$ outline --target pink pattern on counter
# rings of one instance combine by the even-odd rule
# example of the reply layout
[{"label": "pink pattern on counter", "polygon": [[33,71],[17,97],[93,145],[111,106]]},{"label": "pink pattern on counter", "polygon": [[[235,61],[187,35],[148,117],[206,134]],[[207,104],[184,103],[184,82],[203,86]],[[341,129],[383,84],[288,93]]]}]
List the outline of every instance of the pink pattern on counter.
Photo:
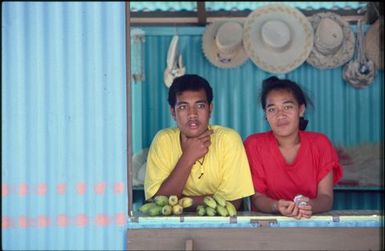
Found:
[{"label": "pink pattern on counter", "polygon": [[20,216],[18,222],[19,222],[19,226],[23,228],[26,228],[30,226],[28,218],[25,216]]},{"label": "pink pattern on counter", "polygon": [[47,216],[43,215],[41,216],[39,216],[37,220],[37,225],[40,227],[48,227],[50,223],[49,218]]},{"label": "pink pattern on counter", "polygon": [[19,186],[18,192],[20,196],[25,196],[28,192],[28,185],[24,183],[21,183]]},{"label": "pink pattern on counter", "polygon": [[65,192],[66,188],[66,184],[64,183],[58,183],[56,189],[57,189],[57,193],[63,195]]},{"label": "pink pattern on counter", "polygon": [[122,182],[116,182],[114,185],[114,193],[122,193],[124,189],[124,183]]},{"label": "pink pattern on counter", "polygon": [[50,218],[49,216],[45,215],[40,215],[36,217],[28,217],[24,215],[16,216],[14,218],[7,216],[2,216],[2,229],[15,228],[13,227],[26,228],[33,228],[37,227],[42,228],[50,227],[55,227],[55,222],[57,227],[72,227],[70,226],[84,227],[90,224],[96,224],[97,226],[106,227],[111,224],[114,224],[120,226],[124,226],[127,221],[127,213],[122,212],[111,215],[101,213],[96,215],[93,223],[89,220],[91,216],[87,214],[82,213],[72,217],[70,217],[66,214],[60,214],[55,217]]},{"label": "pink pattern on counter", "polygon": [[88,219],[86,215],[84,214],[80,214],[76,216],[76,220],[75,221],[77,226],[84,226],[88,224]]},{"label": "pink pattern on counter", "polygon": [[2,228],[9,228],[11,225],[11,221],[9,217],[2,217]]},{"label": "pink pattern on counter", "polygon": [[66,227],[68,225],[69,221],[68,217],[66,216],[68,215],[62,214],[58,216],[57,217],[57,224],[61,227]]},{"label": "pink pattern on counter", "polygon": [[106,185],[105,184],[104,182],[101,182],[97,183],[94,187],[94,189],[95,193],[100,195],[104,194]]},{"label": "pink pattern on counter", "polygon": [[44,183],[42,183],[38,185],[37,190],[37,194],[40,195],[46,195],[47,191],[47,185]]},{"label": "pink pattern on counter", "polygon": [[79,182],[78,184],[77,182],[76,189],[77,193],[80,195],[84,195],[86,191],[86,184],[83,182]]},{"label": "pink pattern on counter", "polygon": [[118,213],[117,215],[116,213],[115,220],[115,224],[118,225],[124,225],[126,221],[126,214],[122,213]]},{"label": "pink pattern on counter", "polygon": [[[28,183],[20,183],[14,185],[14,189],[10,184],[2,184],[2,197],[5,197],[16,194],[20,196],[25,196],[29,195],[29,191],[41,196],[47,195],[49,187],[47,183],[40,183],[35,186]],[[95,194],[102,195],[107,192],[107,187],[106,182],[101,181],[94,184],[93,189]],[[125,189],[125,183],[121,181],[112,184],[112,188],[111,191],[115,194],[120,194],[124,193]],[[75,184],[75,190],[78,195],[84,195],[87,190],[87,183],[82,181]],[[67,191],[68,184],[64,183],[57,183],[56,186],[56,190],[57,194],[61,195],[65,195]],[[51,184],[53,187],[56,185]],[[14,194],[11,193],[14,192]]]},{"label": "pink pattern on counter", "polygon": [[96,224],[100,226],[107,226],[109,223],[109,219],[107,215],[102,214],[98,214],[96,217]]},{"label": "pink pattern on counter", "polygon": [[4,197],[8,195],[9,193],[9,188],[7,184],[2,184],[2,197]]}]

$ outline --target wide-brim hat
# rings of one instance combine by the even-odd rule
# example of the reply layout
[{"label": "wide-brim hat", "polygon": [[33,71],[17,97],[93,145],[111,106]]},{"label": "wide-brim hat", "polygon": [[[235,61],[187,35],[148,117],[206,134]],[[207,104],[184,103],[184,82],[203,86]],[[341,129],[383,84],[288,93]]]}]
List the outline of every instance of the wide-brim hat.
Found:
[{"label": "wide-brim hat", "polygon": [[383,52],[384,54],[383,47],[384,49],[383,42],[380,41],[381,37],[383,38],[383,27],[381,30],[380,25],[380,21],[383,22],[383,20],[377,19],[377,21],[373,24],[372,24],[367,33],[365,37],[365,53],[368,59],[373,61],[377,69],[384,69],[384,57]]},{"label": "wide-brim hat", "polygon": [[282,4],[269,4],[250,13],[245,22],[244,27],[244,35],[243,39],[246,52],[249,57],[258,67],[267,72],[279,74],[291,71],[300,66],[307,58],[313,46],[313,30],[310,23],[303,13],[295,8]]},{"label": "wide-brim hat", "polygon": [[236,21],[217,21],[208,25],[205,30],[203,35],[202,44],[204,54],[210,63],[220,68],[234,68],[239,66],[246,62],[247,56],[243,47],[243,23]]},{"label": "wide-brim hat", "polygon": [[[335,68],[343,65],[353,58],[355,43],[355,38],[351,26],[337,14],[329,12],[315,14],[308,18],[315,32],[314,39],[314,45],[307,60],[308,63],[317,68],[324,69]],[[341,43],[336,44],[337,41]]]}]

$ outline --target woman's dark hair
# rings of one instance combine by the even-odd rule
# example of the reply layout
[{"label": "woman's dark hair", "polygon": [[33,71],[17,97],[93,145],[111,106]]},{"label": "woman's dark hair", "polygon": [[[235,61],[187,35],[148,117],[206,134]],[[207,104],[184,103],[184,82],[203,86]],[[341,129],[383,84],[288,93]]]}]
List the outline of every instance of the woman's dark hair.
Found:
[{"label": "woman's dark hair", "polygon": [[213,99],[213,94],[212,89],[210,85],[207,80],[197,75],[193,74],[186,74],[181,76],[174,79],[172,84],[169,89],[168,98],[168,102],[171,107],[174,107],[176,103],[176,96],[181,93],[185,91],[198,91],[203,89],[205,91],[208,103],[210,105]]},{"label": "woman's dark hair", "polygon": [[[298,84],[290,80],[284,79],[280,79],[275,76],[273,76],[263,80],[262,87],[262,89],[260,97],[260,101],[263,109],[264,111],[266,108],[266,98],[269,93],[274,90],[284,90],[289,92],[292,93],[299,105],[305,105],[306,108],[308,104],[312,105],[311,101]],[[304,131],[308,122],[308,121],[301,117],[300,120],[300,129]]]}]

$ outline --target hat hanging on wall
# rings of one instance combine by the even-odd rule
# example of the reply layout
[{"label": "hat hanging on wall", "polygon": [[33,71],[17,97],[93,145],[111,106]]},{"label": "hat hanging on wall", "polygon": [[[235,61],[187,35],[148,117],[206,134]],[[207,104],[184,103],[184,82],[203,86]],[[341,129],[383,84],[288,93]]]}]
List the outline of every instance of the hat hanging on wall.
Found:
[{"label": "hat hanging on wall", "polygon": [[308,63],[317,68],[323,69],[339,67],[348,62],[353,57],[355,40],[351,27],[348,22],[342,19],[342,17],[332,12],[327,12],[323,13],[318,13],[308,18],[314,30],[314,46],[307,60]]},{"label": "hat hanging on wall", "polygon": [[249,57],[258,67],[267,72],[279,74],[286,73],[293,70],[301,65],[307,58],[313,46],[313,30],[310,23],[304,15],[298,9],[282,4],[269,4],[250,13],[245,22],[244,27],[244,35],[243,39],[246,52]]},{"label": "hat hanging on wall", "polygon": [[345,65],[343,72],[343,79],[351,85],[356,88],[364,88],[370,86],[374,79],[376,70],[374,62],[372,60],[368,60],[365,55],[365,47],[364,42],[365,44],[363,25],[359,19],[357,26],[357,37],[356,42],[355,59],[350,61],[349,63]]},{"label": "hat hanging on wall", "polygon": [[380,29],[380,22],[384,23],[383,22],[383,19],[377,19],[377,21],[372,24],[369,29],[365,37],[365,52],[368,59],[373,61],[377,69],[384,69],[384,51],[383,49],[384,47],[383,42],[382,44],[380,40],[381,36],[383,38],[384,33],[383,29],[384,28]]},{"label": "hat hanging on wall", "polygon": [[216,66],[220,68],[234,68],[239,66],[243,64],[247,60],[247,56],[244,50],[242,41],[243,35],[243,27],[241,22],[235,21],[216,21],[207,26],[204,32],[202,42],[203,51],[205,56],[209,62]]}]

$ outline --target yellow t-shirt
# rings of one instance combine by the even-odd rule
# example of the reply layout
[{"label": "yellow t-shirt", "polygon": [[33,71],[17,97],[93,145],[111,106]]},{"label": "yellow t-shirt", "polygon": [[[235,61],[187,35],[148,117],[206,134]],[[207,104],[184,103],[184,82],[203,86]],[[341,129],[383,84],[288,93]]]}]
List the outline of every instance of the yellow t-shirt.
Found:
[{"label": "yellow t-shirt", "polygon": [[[182,193],[187,196],[194,196],[220,193],[225,199],[230,201],[252,195],[254,191],[249,165],[241,137],[235,130],[215,125],[209,126],[214,132],[211,136],[211,144],[208,152],[205,156],[195,163],[191,170],[190,174]],[[145,194],[146,200],[154,196],[159,189],[164,180],[168,177],[174,168],[182,153],[180,142],[180,130],[177,128],[168,128],[158,132],[154,138],[149,150],[147,161],[146,173],[144,182]]]}]

